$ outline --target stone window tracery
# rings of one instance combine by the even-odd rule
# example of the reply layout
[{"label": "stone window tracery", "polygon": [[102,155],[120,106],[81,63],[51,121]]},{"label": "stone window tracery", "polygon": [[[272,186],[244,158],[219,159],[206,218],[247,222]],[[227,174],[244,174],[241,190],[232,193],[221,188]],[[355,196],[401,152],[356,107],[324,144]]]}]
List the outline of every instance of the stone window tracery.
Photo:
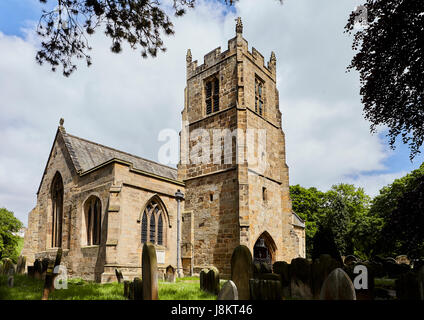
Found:
[{"label": "stone window tracery", "polygon": [[165,245],[166,233],[166,227],[165,229],[166,220],[165,211],[162,204],[156,199],[152,199],[148,204],[145,209],[142,215],[141,228],[141,243],[150,242],[159,245]]},{"label": "stone window tracery", "polygon": [[101,235],[101,202],[99,198],[95,196],[92,196],[86,201],[85,208],[86,234],[87,238],[86,244],[90,246],[91,245],[100,245]]},{"label": "stone window tracery", "polygon": [[53,180],[52,185],[51,191],[52,209],[52,234],[51,245],[53,248],[62,246],[62,234],[63,212],[63,181],[61,176],[59,172],[57,172]]},{"label": "stone window tracery", "polygon": [[207,115],[213,113],[211,112],[215,112],[219,111],[219,80],[216,76],[211,79],[206,81],[205,86],[206,108],[206,113]]}]

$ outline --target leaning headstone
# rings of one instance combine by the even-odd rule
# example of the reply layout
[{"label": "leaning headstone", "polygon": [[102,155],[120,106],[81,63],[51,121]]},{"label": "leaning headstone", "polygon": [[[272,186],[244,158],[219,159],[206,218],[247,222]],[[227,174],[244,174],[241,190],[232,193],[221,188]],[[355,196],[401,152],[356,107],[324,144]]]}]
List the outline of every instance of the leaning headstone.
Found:
[{"label": "leaning headstone", "polygon": [[233,281],[229,280],[223,285],[223,286],[218,294],[217,300],[238,300],[238,291],[236,286]]},{"label": "leaning headstone", "polygon": [[157,268],[157,264],[156,251],[154,245],[150,243],[145,243],[143,247],[142,258],[142,262],[143,296],[143,300],[158,300],[158,285]]},{"label": "leaning headstone", "polygon": [[235,284],[238,290],[239,298],[241,300],[250,300],[250,286],[249,281],[252,277],[253,266],[252,263],[252,256],[250,250],[246,246],[240,245],[234,249],[231,259],[231,279]]},{"label": "leaning headstone", "polygon": [[333,270],[324,282],[321,291],[320,296],[320,300],[356,300],[355,289],[352,282],[349,277],[343,269],[339,268]]},{"label": "leaning headstone", "polygon": [[218,294],[219,290],[219,282],[220,284],[219,276],[219,272],[217,268],[212,266],[206,275],[206,291],[207,291],[214,294]]},{"label": "leaning headstone", "polygon": [[281,279],[282,295],[283,298],[287,298],[291,297],[290,278],[289,265],[287,262],[283,261],[278,261],[273,264],[273,272],[276,274],[280,275]]},{"label": "leaning headstone", "polygon": [[176,274],[176,269],[172,266],[170,265],[166,267],[164,278],[165,278],[164,281],[173,283],[175,282]]},{"label": "leaning headstone", "polygon": [[19,256],[17,263],[16,272],[18,274],[24,274],[26,267],[26,257],[24,256]]},{"label": "leaning headstone", "polygon": [[122,273],[119,269],[115,268],[115,272],[117,279],[118,283],[121,283],[123,281],[123,277]]},{"label": "leaning headstone", "polygon": [[142,281],[140,278],[136,277],[135,279],[134,277],[134,300],[143,300],[143,286]]}]

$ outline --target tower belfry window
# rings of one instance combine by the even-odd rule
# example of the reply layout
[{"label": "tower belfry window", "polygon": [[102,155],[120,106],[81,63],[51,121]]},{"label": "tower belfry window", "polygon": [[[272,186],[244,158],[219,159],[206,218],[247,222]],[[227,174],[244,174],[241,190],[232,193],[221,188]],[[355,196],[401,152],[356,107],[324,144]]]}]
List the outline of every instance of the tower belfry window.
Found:
[{"label": "tower belfry window", "polygon": [[206,82],[205,85],[206,108],[206,114],[212,114],[210,113],[215,112],[219,111],[219,79],[215,77]]},{"label": "tower belfry window", "polygon": [[264,100],[263,95],[264,97],[263,86],[264,86],[262,81],[260,79],[256,78],[255,81],[255,112],[262,116],[264,112]]}]

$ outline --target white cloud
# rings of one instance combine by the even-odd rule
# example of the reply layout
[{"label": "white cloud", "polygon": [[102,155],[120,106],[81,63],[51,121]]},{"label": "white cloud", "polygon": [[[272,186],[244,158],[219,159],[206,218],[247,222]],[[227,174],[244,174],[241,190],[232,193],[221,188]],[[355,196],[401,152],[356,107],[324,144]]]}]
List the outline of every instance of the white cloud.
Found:
[{"label": "white cloud", "polygon": [[[60,73],[52,73],[47,66],[41,67],[35,63],[36,42],[31,33],[24,39],[0,34],[0,171],[0,205],[14,211],[20,219],[26,223],[26,216],[35,204],[36,193],[60,117],[64,117],[67,131],[82,137],[155,160],[162,142],[156,140],[161,129],[168,128],[179,130],[185,83],[185,57],[187,48],[191,48],[194,60],[202,61],[204,54],[219,46],[226,50],[228,40],[234,36],[235,14],[222,15],[222,6],[200,1],[195,10],[190,10],[186,16],[174,20],[176,35],[165,40],[168,51],[154,59],[142,60],[138,52],[126,48],[121,55],[110,54],[110,40],[99,34],[92,39],[94,65],[88,69],[83,65],[69,78],[64,78]],[[352,54],[350,47],[351,41],[342,31],[349,11],[355,6],[356,1],[322,1],[288,0],[281,6],[278,1],[243,0],[237,3],[238,14],[243,18],[245,38],[268,59],[272,49],[276,54],[281,107],[287,142],[287,153],[291,183],[326,188],[353,175],[357,176],[356,182],[372,192],[391,179],[390,174],[367,176],[364,171],[386,169],[382,162],[388,157],[384,146],[377,136],[369,135],[368,124],[362,119],[357,75],[344,73]]]}]

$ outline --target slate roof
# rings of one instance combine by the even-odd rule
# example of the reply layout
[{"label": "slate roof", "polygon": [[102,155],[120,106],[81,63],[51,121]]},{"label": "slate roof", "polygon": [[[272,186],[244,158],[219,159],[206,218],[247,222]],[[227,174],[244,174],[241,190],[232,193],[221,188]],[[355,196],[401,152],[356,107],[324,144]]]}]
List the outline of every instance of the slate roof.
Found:
[{"label": "slate roof", "polygon": [[121,151],[87,140],[74,136],[63,131],[61,132],[72,160],[77,171],[81,174],[92,169],[112,160],[121,160],[132,164],[133,168],[146,172],[173,180],[177,180],[177,169],[170,167]]}]

